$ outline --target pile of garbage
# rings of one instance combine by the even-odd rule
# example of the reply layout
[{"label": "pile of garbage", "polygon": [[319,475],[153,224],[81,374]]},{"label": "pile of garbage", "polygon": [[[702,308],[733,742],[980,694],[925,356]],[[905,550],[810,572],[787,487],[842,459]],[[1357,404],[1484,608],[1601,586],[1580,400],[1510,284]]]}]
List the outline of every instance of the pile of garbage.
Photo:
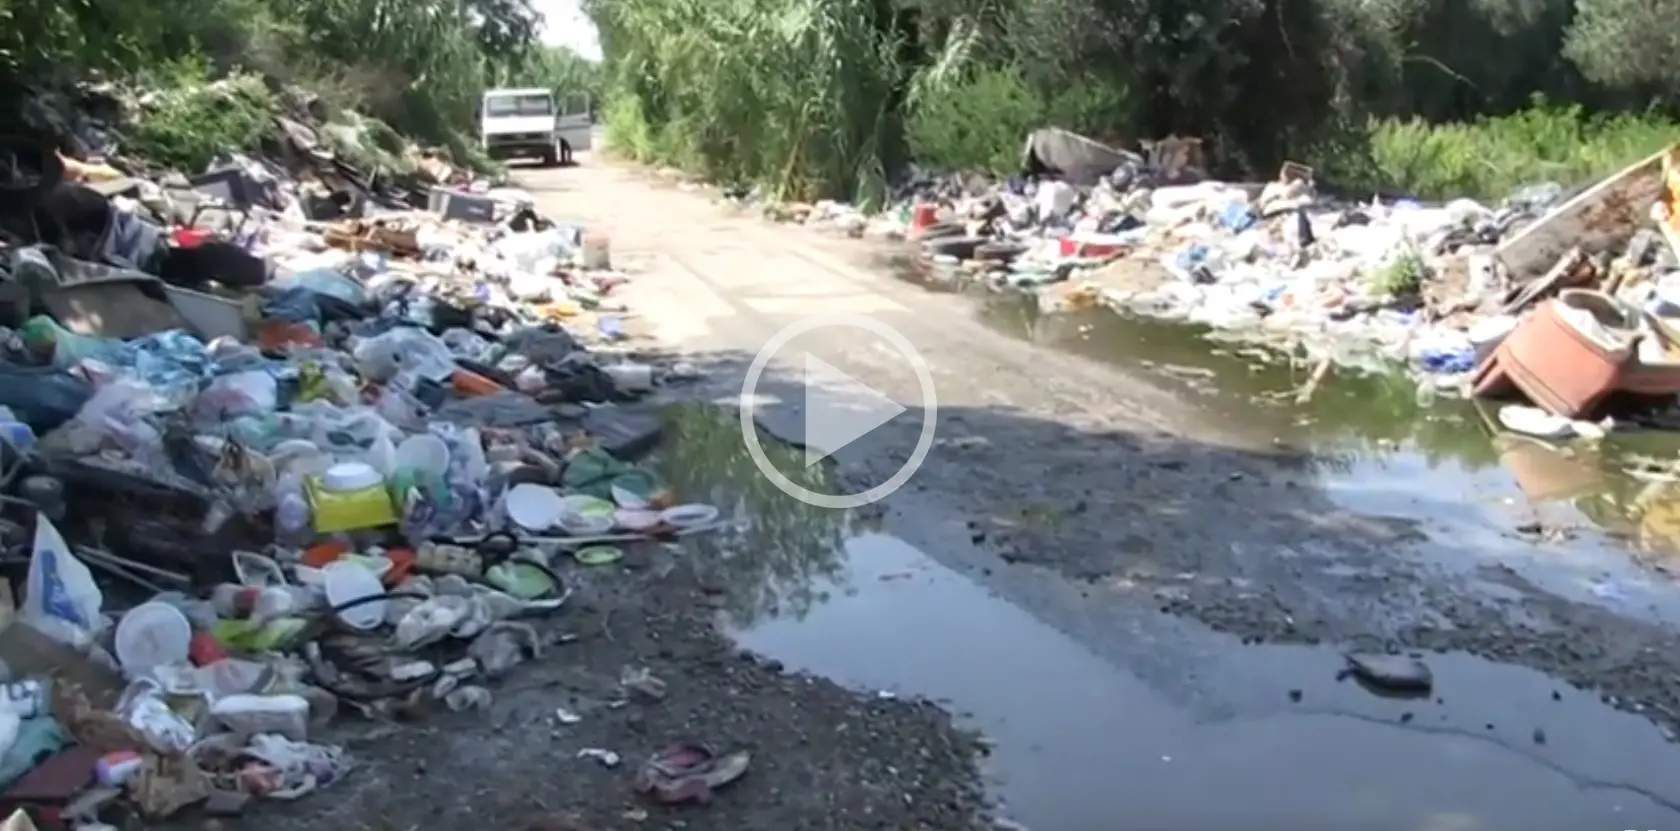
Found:
[{"label": "pile of garbage", "polygon": [[[531,622],[562,609],[570,593],[556,558],[610,564],[626,542],[699,533],[716,525],[715,508],[682,504],[636,460],[659,440],[660,419],[627,405],[662,383],[664,370],[585,347],[580,323],[590,321],[594,341],[624,337],[609,294],[625,277],[612,269],[605,235],[540,217],[527,194],[475,180],[436,156],[424,182],[400,182],[345,164],[306,123],[278,117],[272,157],[229,156],[199,176],[150,178],[13,139],[0,163],[0,549],[13,567],[0,589],[0,801],[68,826],[107,826],[135,813],[152,820],[197,804],[214,813],[236,813],[254,799],[296,799],[342,779],[354,764],[343,748],[323,740],[322,725],[346,710],[381,716],[486,707],[496,678],[551,646],[551,629]],[[643,772],[650,788],[688,786],[686,756]]]},{"label": "pile of garbage", "polygon": [[1408,199],[1350,202],[1321,194],[1312,168],[1286,163],[1273,181],[1253,184],[1202,180],[1194,146],[1179,138],[1158,143],[1147,158],[1052,129],[1029,136],[1024,166],[1046,175],[994,183],[974,178],[919,178],[894,210],[873,218],[831,201],[784,210],[793,219],[859,236],[915,239],[932,274],[1041,292],[1050,306],[1096,301],[1128,313],[1180,320],[1314,354],[1336,363],[1377,367],[1403,356],[1431,387],[1459,389],[1489,348],[1536,298],[1529,289],[1573,248],[1593,256],[1600,277],[1617,272],[1616,289],[1637,306],[1647,307],[1676,270],[1676,255],[1643,211],[1657,200],[1663,153],[1638,162],[1566,203],[1564,189],[1551,183],[1528,187],[1492,208],[1466,198],[1435,206]]}]

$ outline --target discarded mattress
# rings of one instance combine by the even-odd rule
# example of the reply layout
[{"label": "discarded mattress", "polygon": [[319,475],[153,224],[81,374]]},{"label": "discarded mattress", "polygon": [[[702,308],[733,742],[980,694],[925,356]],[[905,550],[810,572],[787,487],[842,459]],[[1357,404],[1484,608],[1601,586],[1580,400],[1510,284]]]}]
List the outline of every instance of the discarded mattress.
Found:
[{"label": "discarded mattress", "polygon": [[1045,128],[1034,131],[1027,137],[1023,151],[1023,168],[1030,171],[1045,170],[1057,173],[1070,183],[1083,186],[1094,185],[1100,177],[1111,174],[1116,168],[1127,165],[1141,166],[1145,160],[1137,154],[1111,147],[1084,136],[1059,128]]}]

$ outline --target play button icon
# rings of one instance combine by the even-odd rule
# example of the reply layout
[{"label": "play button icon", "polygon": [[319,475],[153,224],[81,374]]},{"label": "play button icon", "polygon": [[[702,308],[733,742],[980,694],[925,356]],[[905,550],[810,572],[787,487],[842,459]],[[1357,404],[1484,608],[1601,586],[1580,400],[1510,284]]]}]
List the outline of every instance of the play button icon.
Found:
[{"label": "play button icon", "polygon": [[804,410],[805,467],[815,464],[908,410],[909,409],[816,356],[805,354],[804,380],[807,401]]},{"label": "play button icon", "polygon": [[[745,446],[760,472],[785,493],[811,505],[842,510],[861,507],[890,495],[910,479],[932,448],[937,417],[937,403],[932,376],[926,363],[905,336],[880,321],[854,313],[804,318],[778,332],[755,356],[742,387],[740,415]],[[917,443],[906,462],[892,477],[863,493],[838,495],[815,492],[791,480],[769,461],[760,442],[756,425],[756,388],[770,361],[797,336],[830,326],[860,329],[889,344],[913,370],[921,389],[922,423]],[[803,356],[805,467],[812,466],[908,411],[907,407],[822,359],[808,353]]]}]

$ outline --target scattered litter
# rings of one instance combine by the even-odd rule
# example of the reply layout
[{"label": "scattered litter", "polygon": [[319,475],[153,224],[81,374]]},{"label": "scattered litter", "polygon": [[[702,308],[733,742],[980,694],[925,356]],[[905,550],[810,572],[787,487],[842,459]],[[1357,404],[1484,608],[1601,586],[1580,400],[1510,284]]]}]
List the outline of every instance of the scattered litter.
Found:
[{"label": "scattered litter", "polygon": [[1345,654],[1347,666],[1338,677],[1351,677],[1363,687],[1381,695],[1400,697],[1420,697],[1428,695],[1433,685],[1433,674],[1422,660],[1409,656],[1359,652]]},{"label": "scattered litter", "polygon": [[577,757],[583,759],[593,759],[606,768],[617,768],[621,763],[621,758],[618,753],[608,750],[597,748],[585,748],[577,751]]},{"label": "scattered litter", "polygon": [[[349,753],[317,738],[342,709],[381,719],[491,710],[497,683],[516,667],[574,640],[539,618],[564,616],[576,565],[617,562],[629,547],[708,529],[718,510],[687,503],[637,461],[661,439],[660,412],[635,406],[671,378],[694,375],[694,368],[631,362],[584,347],[573,332],[629,337],[611,292],[628,278],[611,270],[607,235],[558,222],[431,154],[413,174],[365,171],[322,153],[316,126],[280,118],[263,146],[279,151],[272,161],[231,154],[202,176],[136,182],[165,196],[158,209],[81,184],[109,181],[106,165],[66,160],[72,175],[13,208],[51,212],[72,203],[106,230],[81,240],[46,223],[0,245],[0,283],[26,282],[44,298],[14,330],[0,327],[0,489],[9,507],[0,542],[30,556],[21,604],[0,618],[0,638],[53,658],[39,666],[14,663],[0,703],[0,747],[8,748],[9,781],[68,765],[77,795],[130,803],[147,820],[161,820],[195,803],[211,816],[237,816],[255,801],[302,799],[352,774]],[[660,702],[666,684],[644,668],[626,668],[624,693]],[[109,313],[86,314],[101,286],[126,291]],[[617,767],[618,753],[588,748],[578,756]],[[186,219],[166,202],[214,205]],[[582,716],[557,707],[558,724],[580,724]]]},{"label": "scattered litter", "polygon": [[706,746],[695,744],[678,744],[667,748],[649,759],[636,774],[636,788],[665,804],[678,804],[690,802],[704,803],[710,801],[714,791],[736,781],[747,772],[751,757],[744,751],[721,756]]}]

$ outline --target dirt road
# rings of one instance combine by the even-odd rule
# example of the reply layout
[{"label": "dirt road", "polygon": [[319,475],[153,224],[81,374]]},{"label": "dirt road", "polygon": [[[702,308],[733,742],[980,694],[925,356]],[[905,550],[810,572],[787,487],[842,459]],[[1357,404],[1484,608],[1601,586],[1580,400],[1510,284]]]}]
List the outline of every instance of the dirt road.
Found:
[{"label": "dirt road", "polygon": [[[1183,639],[1184,621],[1257,642],[1460,652],[1492,662],[1525,666],[1605,695],[1606,701],[1659,723],[1667,736],[1680,722],[1680,642],[1672,632],[1673,607],[1641,609],[1541,583],[1526,567],[1522,542],[1497,559],[1449,536],[1430,535],[1413,519],[1353,512],[1320,485],[1321,460],[1275,447],[1263,421],[1218,420],[1142,377],[995,335],[956,299],[894,278],[866,245],[738,215],[706,192],[642,171],[589,162],[576,169],[522,172],[516,177],[548,213],[611,229],[615,258],[639,275],[624,298],[659,338],[693,356],[709,372],[708,394],[738,400],[746,365],[781,329],[811,315],[867,315],[901,333],[927,363],[938,395],[933,449],[905,488],[882,502],[886,532],[981,583],[1108,660],[1171,690],[1182,682],[1182,652],[1158,646]],[[913,366],[881,339],[854,329],[820,329],[778,350],[756,392],[763,424],[777,435],[802,440],[806,389],[832,386],[802,362],[807,354],[895,398],[910,411],[835,453],[854,493],[887,481],[913,453],[922,429],[923,398]],[[1424,497],[1449,512],[1466,494],[1445,492]],[[1381,498],[1386,483],[1377,475],[1360,486]]]},{"label": "dirt road", "polygon": [[[740,508],[739,533],[680,551],[633,552],[620,568],[572,572],[580,592],[559,623],[571,639],[513,679],[489,714],[446,715],[361,735],[353,747],[368,763],[355,777],[287,811],[262,810],[256,824],[411,828],[476,822],[500,829],[574,816],[582,829],[958,829],[977,826],[976,745],[953,727],[953,716],[985,729],[999,743],[984,772],[999,775],[1006,813],[1038,829],[1260,824],[1311,820],[1407,831],[1467,815],[1484,827],[1665,827],[1680,818],[1680,794],[1663,774],[1680,762],[1669,741],[1680,720],[1680,649],[1669,608],[1634,608],[1536,581],[1515,549],[1494,557],[1409,519],[1355,512],[1326,489],[1323,460],[1274,446],[1267,418],[1220,420],[1145,378],[995,334],[964,301],[896,279],[865,244],[762,223],[668,179],[586,159],[580,168],[515,171],[544,213],[608,231],[617,264],[634,275],[622,295],[643,330],[702,369],[690,397],[737,405],[754,356],[788,326],[815,315],[863,315],[907,339],[929,373],[938,404],[930,452],[902,489],[862,511],[817,509],[776,493],[749,460],[733,409],[684,407],[663,473],[694,498]],[[843,494],[887,483],[915,453],[928,409],[915,365],[888,340],[855,328],[820,327],[777,348],[752,396],[764,429],[788,441],[815,443],[874,405],[844,375],[896,399],[907,411],[833,453]],[[627,768],[643,755],[674,740],[752,751],[753,770],[711,806],[672,811],[650,806],[629,792]],[[1436,671],[1434,696],[1396,704],[1338,682],[1342,648],[1416,650]],[[669,685],[665,699],[618,701],[624,670],[647,669]],[[592,747],[624,754],[618,770],[577,755]],[[938,696],[944,708],[870,690]],[[1389,486],[1380,473],[1359,483],[1378,498]],[[1426,495],[1447,511],[1464,493]],[[561,707],[583,717],[576,725],[556,720]],[[777,469],[800,469],[781,447]]]}]

